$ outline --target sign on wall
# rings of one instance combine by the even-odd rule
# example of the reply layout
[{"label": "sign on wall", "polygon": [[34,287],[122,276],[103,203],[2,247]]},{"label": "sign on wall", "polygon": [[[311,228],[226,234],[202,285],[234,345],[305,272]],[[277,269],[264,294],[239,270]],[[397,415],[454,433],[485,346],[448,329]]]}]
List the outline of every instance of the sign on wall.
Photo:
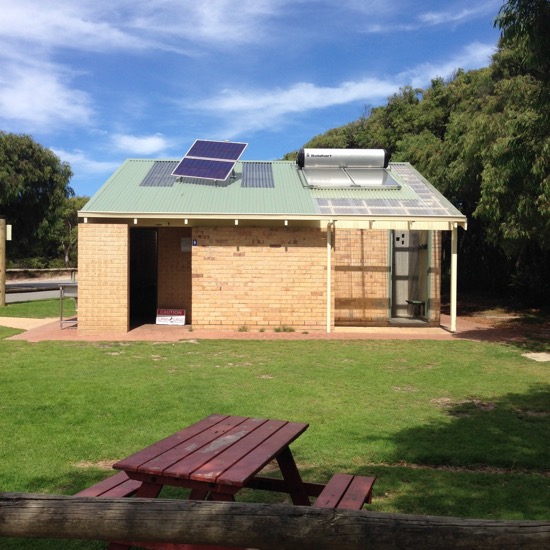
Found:
[{"label": "sign on wall", "polygon": [[167,325],[185,325],[185,313],[186,313],[184,309],[172,309],[160,308],[162,309],[157,309],[156,324]]}]

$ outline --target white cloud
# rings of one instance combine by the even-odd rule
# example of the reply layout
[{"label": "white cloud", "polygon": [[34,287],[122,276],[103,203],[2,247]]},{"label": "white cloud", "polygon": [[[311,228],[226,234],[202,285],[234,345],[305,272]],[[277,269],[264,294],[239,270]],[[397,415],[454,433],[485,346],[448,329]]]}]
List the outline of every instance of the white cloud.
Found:
[{"label": "white cloud", "polygon": [[369,103],[386,97],[397,90],[398,85],[392,82],[369,78],[358,81],[346,81],[335,87],[321,87],[311,83],[297,83],[285,89],[267,90],[246,90],[226,89],[219,95],[197,103],[194,107],[227,119],[231,119],[236,132],[246,130],[256,130],[283,123],[288,116],[301,114],[316,110],[357,102]]},{"label": "white cloud", "polygon": [[434,63],[423,63],[399,75],[400,80],[415,87],[425,87],[433,78],[440,77],[445,78],[450,76],[458,69],[469,70],[489,66],[491,56],[495,53],[495,46],[492,44],[483,44],[475,42],[467,46],[460,52],[450,59],[442,62],[438,64]]},{"label": "white cloud", "polygon": [[42,50],[63,47],[86,50],[104,51],[117,47],[135,47],[141,43],[140,39],[132,36],[117,27],[112,23],[114,18],[104,17],[98,9],[101,4],[85,1],[75,2],[60,0],[46,4],[37,0],[19,0],[15,2],[0,0],[0,9],[2,13],[0,20],[0,36],[15,40],[23,44],[38,44]]},{"label": "white cloud", "polygon": [[147,32],[153,32],[158,35],[169,35],[171,39],[184,40],[189,43],[207,43],[216,49],[220,47],[227,48],[234,44],[258,42],[267,37],[266,28],[272,18],[278,14],[284,13],[285,5],[289,4],[289,0],[209,0],[205,2],[173,0],[166,1],[138,2],[136,15],[131,23],[131,27]]},{"label": "white cloud", "polygon": [[484,17],[490,14],[496,15],[499,7],[495,7],[496,2],[485,2],[469,8],[468,7],[458,10],[451,9],[447,11],[435,12],[427,12],[419,15],[418,20],[429,25],[438,25],[452,23],[462,23],[478,17]]},{"label": "white cloud", "polygon": [[151,155],[158,154],[169,148],[170,144],[168,140],[163,135],[159,134],[144,136],[136,136],[124,134],[116,134],[112,136],[112,142],[115,148],[128,154]]},{"label": "white cloud", "polygon": [[26,129],[37,131],[53,130],[65,124],[76,125],[84,125],[89,123],[93,115],[91,100],[87,93],[70,87],[71,75],[61,67],[53,63],[36,61],[23,61],[11,59],[2,59],[0,54],[0,121],[14,122]]},{"label": "white cloud", "polygon": [[88,157],[84,151],[77,149],[73,151],[69,151],[52,147],[51,149],[61,160],[70,164],[76,175],[88,174],[102,174],[114,171],[120,164],[119,160],[115,162],[107,161],[99,161]]},{"label": "white cloud", "polygon": [[293,116],[301,116],[310,112],[353,103],[368,104],[376,104],[397,92],[400,86],[427,87],[433,78],[449,76],[459,68],[466,70],[487,66],[495,50],[494,44],[471,43],[455,56],[438,64],[434,63],[424,63],[386,80],[370,77],[354,81],[345,81],[334,87],[325,87],[306,82],[296,83],[286,88],[279,88],[271,90],[245,89],[226,89],[219,94],[193,103],[193,107],[226,122],[227,127],[222,130],[224,138],[230,138],[246,132],[278,128],[289,125]]},{"label": "white cloud", "polygon": [[[364,32],[375,34],[390,33],[394,35],[398,32],[412,32],[420,30],[426,27],[450,25],[461,25],[476,19],[490,19],[497,14],[502,0],[486,0],[484,2],[460,0],[454,2],[446,2],[446,11],[430,11],[413,16],[418,12],[417,2],[406,2],[400,6],[393,5],[393,13],[382,13],[383,19],[369,18],[365,20],[366,26]],[[403,17],[405,13],[414,15],[410,17]]]},{"label": "white cloud", "polygon": [[282,11],[289,0],[210,0],[204,3],[193,0],[86,0],[58,0],[46,4],[41,0],[19,0],[15,2],[0,0],[0,35],[27,44],[40,44],[41,48],[67,48],[86,51],[110,52],[114,50],[132,50],[155,49],[175,51],[191,55],[195,44],[208,45],[214,49],[227,48],[234,44],[251,43],[261,41],[267,37],[266,27],[273,16]]}]

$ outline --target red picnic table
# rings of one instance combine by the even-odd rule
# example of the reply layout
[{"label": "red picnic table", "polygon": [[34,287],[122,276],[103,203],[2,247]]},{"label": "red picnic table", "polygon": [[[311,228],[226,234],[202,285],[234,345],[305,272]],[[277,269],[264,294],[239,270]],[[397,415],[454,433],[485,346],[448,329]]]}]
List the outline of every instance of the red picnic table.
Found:
[{"label": "red picnic table", "polygon": [[[336,508],[361,509],[365,503],[370,501],[375,478],[335,473],[328,484],[310,483],[302,480],[291,452],[289,445],[310,426],[304,423],[216,414],[212,415],[115,463],[113,467],[121,472],[82,491],[78,495],[105,498],[119,498],[133,495],[144,498],[156,498],[165,485],[190,489],[189,498],[195,500],[234,501],[236,493],[245,487],[288,493],[294,505],[311,506],[310,497],[317,497],[314,506]],[[203,549],[220,547],[186,545],[184,544],[113,542],[108,547],[112,550],[128,549],[132,546],[160,550],[199,548]],[[277,462],[282,478],[264,477],[256,475],[273,460]]]},{"label": "red picnic table", "polygon": [[292,442],[308,428],[308,424],[283,421],[212,414],[204,419],[114,464],[113,468],[125,471],[129,478],[141,481],[142,485],[136,493],[136,497],[156,497],[164,485],[183,487],[191,489],[190,498],[233,501],[235,493],[248,486],[255,475],[271,461],[276,458],[290,496],[294,504],[309,505],[309,499],[289,447]]},{"label": "red picnic table", "polygon": [[[234,501],[234,494],[245,487],[255,487],[287,492],[295,505],[310,505],[308,494],[318,494],[323,486],[315,484],[308,484],[308,490],[302,480],[289,447],[292,442],[308,428],[308,424],[284,421],[212,414],[200,421],[114,464],[114,468],[125,472],[130,479],[142,482],[135,493],[135,497],[156,498],[165,485],[181,487],[191,489],[189,499],[223,501]],[[255,478],[256,474],[275,458],[278,464],[283,479]],[[130,544],[112,543],[110,549],[129,548]]]}]

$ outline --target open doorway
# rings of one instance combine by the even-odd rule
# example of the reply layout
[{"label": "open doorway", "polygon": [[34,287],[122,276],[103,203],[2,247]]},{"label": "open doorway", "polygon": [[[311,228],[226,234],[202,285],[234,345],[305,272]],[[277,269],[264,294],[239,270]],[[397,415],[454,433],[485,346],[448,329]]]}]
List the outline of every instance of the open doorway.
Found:
[{"label": "open doorway", "polygon": [[134,327],[141,324],[154,323],[156,318],[158,278],[158,237],[156,228],[131,228],[130,233],[130,325]]},{"label": "open doorway", "polygon": [[403,319],[426,319],[428,315],[428,274],[429,268],[428,231],[394,231],[392,249],[393,253],[392,264],[392,318]]}]

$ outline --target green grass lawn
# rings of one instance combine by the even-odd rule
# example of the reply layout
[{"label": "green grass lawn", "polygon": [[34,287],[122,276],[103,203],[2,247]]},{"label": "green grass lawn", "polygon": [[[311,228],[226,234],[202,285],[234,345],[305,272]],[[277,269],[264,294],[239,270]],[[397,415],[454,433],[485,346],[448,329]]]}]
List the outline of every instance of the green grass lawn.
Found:
[{"label": "green grass lawn", "polygon": [[[371,507],[375,511],[499,519],[549,519],[550,511],[550,365],[523,358],[520,349],[508,345],[463,341],[185,341],[174,343],[90,343],[45,342],[34,344],[4,339],[18,331],[0,328],[0,386],[2,394],[0,401],[0,486],[3,491],[72,494],[108,476],[103,464],[119,459],[214,412],[308,422],[311,427],[291,446],[304,480],[326,482],[335,471],[378,476]],[[104,543],[92,542],[0,539],[0,549],[105,548]],[[281,501],[284,496],[243,491],[239,499],[252,501]],[[173,489],[166,496],[179,496]]]},{"label": "green grass lawn", "polygon": [[[51,299],[47,300],[42,300],[10,303],[0,307],[0,317],[40,318],[59,317],[60,311],[60,303],[59,299]],[[72,298],[65,298],[63,306],[63,313],[64,317],[75,316],[75,300]]]}]

